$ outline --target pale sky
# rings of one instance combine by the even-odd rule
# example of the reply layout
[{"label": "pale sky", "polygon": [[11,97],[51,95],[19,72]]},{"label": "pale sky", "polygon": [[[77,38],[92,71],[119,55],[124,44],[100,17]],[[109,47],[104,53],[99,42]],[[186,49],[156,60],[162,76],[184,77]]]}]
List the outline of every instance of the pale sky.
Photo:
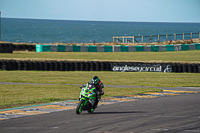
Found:
[{"label": "pale sky", "polygon": [[0,5],[1,17],[12,18],[21,18],[44,19],[72,20],[81,20],[104,21],[118,21],[141,22],[196,22],[200,23],[200,0],[0,0]]}]

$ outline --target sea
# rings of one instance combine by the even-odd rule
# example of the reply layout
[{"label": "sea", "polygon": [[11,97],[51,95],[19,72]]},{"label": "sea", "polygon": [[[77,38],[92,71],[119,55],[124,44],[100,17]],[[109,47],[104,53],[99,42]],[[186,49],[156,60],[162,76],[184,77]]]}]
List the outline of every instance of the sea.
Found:
[{"label": "sea", "polygon": [[126,22],[104,21],[85,21],[63,20],[56,20],[34,19],[7,18],[1,18],[1,40],[7,42],[30,43],[94,43],[98,43],[113,42],[113,36],[136,36],[137,41],[141,43],[141,36],[145,36],[143,42],[149,42],[149,38],[146,36],[155,35],[154,39],[151,41],[157,41],[157,35],[161,35],[159,41],[161,42],[166,40],[166,36],[161,36],[168,34],[168,39],[174,39],[173,34],[178,34],[176,37],[177,40],[183,38],[183,33],[189,33],[184,35],[184,39],[190,39],[191,37],[190,33],[196,33],[198,34],[193,34],[192,38],[199,38],[200,27],[200,23],[186,23],[152,22]]}]

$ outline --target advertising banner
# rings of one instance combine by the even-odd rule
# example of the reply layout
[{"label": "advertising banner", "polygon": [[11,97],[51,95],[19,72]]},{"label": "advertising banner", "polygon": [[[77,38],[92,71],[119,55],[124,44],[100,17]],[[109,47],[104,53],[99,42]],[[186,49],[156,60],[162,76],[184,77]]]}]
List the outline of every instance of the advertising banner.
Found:
[{"label": "advertising banner", "polygon": [[167,64],[152,64],[146,63],[148,64],[143,63],[139,64],[141,63],[135,64],[137,63],[112,63],[112,71],[128,72],[172,72],[172,66]]}]

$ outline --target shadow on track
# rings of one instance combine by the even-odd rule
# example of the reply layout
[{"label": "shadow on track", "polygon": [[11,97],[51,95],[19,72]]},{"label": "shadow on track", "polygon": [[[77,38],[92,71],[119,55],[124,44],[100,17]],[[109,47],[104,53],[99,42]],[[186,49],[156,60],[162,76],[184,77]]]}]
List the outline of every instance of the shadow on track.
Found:
[{"label": "shadow on track", "polygon": [[129,114],[134,113],[148,113],[144,111],[125,111],[123,112],[113,111],[111,112],[94,112],[91,114],[124,114],[131,113]]}]

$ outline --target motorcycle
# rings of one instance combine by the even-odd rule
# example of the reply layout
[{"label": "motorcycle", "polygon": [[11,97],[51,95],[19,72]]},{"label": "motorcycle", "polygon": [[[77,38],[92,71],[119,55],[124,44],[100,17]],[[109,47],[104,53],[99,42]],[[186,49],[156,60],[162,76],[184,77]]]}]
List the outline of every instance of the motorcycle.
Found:
[{"label": "motorcycle", "polygon": [[97,92],[97,91],[93,83],[89,83],[87,84],[85,85],[87,86],[82,86],[81,89],[82,89],[80,93],[79,103],[78,104],[76,108],[76,114],[80,114],[83,111],[88,111],[88,113],[93,113],[95,109],[95,107],[93,108],[95,102],[97,97],[96,98]]}]

